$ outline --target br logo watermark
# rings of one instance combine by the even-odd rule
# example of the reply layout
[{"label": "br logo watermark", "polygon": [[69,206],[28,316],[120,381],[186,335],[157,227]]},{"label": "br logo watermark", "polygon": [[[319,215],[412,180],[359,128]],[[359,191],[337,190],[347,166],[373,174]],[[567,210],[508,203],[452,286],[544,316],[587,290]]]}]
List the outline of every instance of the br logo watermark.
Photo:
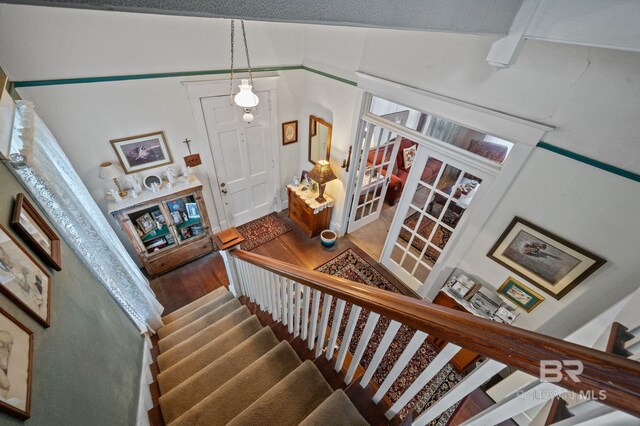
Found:
[{"label": "br logo watermark", "polygon": [[[579,360],[541,360],[540,365],[540,373],[539,377],[541,382],[554,383],[561,383],[565,377],[576,383],[581,383],[580,376],[584,370],[584,364]],[[566,390],[584,399],[599,400],[606,400],[607,396],[605,390],[591,390],[574,392]],[[538,398],[546,400],[564,393],[564,390],[557,392],[550,392],[554,395],[533,395],[536,399]]]}]

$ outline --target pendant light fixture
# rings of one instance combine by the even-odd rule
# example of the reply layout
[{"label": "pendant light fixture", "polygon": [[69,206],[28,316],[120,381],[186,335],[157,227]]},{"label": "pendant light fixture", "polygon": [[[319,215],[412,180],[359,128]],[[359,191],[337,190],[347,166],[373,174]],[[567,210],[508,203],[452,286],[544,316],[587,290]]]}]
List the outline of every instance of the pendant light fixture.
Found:
[{"label": "pendant light fixture", "polygon": [[234,63],[234,43],[235,35],[234,31],[235,27],[235,20],[231,20],[231,63],[230,72],[231,76],[230,85],[230,95],[231,103],[243,108],[244,112],[243,116],[243,120],[249,123],[253,120],[252,108],[255,108],[259,102],[258,96],[253,93],[253,81],[249,53],[247,43],[245,25],[244,20],[240,20],[241,24],[243,39],[247,61],[249,79],[241,79],[241,83],[239,86],[240,91],[234,96],[233,91]]}]

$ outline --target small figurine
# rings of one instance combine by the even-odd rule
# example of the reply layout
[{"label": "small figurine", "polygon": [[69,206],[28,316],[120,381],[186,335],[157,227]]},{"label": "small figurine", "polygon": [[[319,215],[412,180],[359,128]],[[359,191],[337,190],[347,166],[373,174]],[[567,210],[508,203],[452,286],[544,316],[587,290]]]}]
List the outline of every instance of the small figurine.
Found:
[{"label": "small figurine", "polygon": [[132,188],[135,193],[141,193],[143,189],[142,186],[140,179],[137,174],[135,175],[129,175],[128,179],[128,183],[130,184]]},{"label": "small figurine", "polygon": [[116,189],[110,189],[107,193],[107,195],[109,195],[113,198],[116,203],[119,203],[123,201],[122,197],[119,195],[119,191]]},{"label": "small figurine", "polygon": [[189,183],[192,181],[193,177],[193,172],[191,167],[189,166],[187,166],[183,175],[185,182]]},{"label": "small figurine", "polygon": [[184,221],[186,222],[188,221],[188,217],[186,213],[187,212],[182,212],[182,216]]},{"label": "small figurine", "polygon": [[165,174],[166,178],[167,176],[168,186],[169,188],[173,187],[173,186],[175,182],[175,178],[172,166],[170,166],[166,169]]}]

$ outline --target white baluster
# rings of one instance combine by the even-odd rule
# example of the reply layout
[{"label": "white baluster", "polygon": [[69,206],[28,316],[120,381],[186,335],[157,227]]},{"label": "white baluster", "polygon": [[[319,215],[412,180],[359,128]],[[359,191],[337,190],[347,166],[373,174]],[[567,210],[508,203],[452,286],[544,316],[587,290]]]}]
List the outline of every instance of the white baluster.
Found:
[{"label": "white baluster", "polygon": [[588,401],[580,405],[592,402],[594,403],[590,410],[558,422],[551,425],[554,426],[601,426],[605,425],[614,426],[636,426],[640,424],[638,418],[615,409],[592,401]]},{"label": "white baluster", "polygon": [[450,343],[448,343],[428,365],[416,379],[385,414],[387,419],[391,419],[403,408],[411,401],[413,397],[419,393],[431,380],[456,354],[460,350],[459,346]]},{"label": "white baluster", "polygon": [[294,337],[297,337],[300,333],[300,329],[301,317],[300,319],[301,311],[302,296],[301,291],[301,284],[295,281],[295,302],[294,325]]},{"label": "white baluster", "polygon": [[358,343],[355,353],[353,357],[345,378],[345,383],[349,384],[352,380],[354,376],[360,361],[364,353],[379,319],[380,315],[374,312],[370,312],[362,334]]},{"label": "white baluster", "polygon": [[355,305],[351,305],[351,310],[347,324],[345,330],[339,351],[334,369],[336,372],[340,372],[350,345],[353,334],[362,308]]},{"label": "white baluster", "polygon": [[309,312],[311,292],[311,288],[304,286],[303,293],[303,302],[302,323],[301,338],[303,341],[307,339],[308,334],[309,316]]},{"label": "white baluster", "polygon": [[396,335],[401,325],[399,322],[391,321],[375,353],[360,382],[361,387],[366,388],[371,380],[376,370]]},{"label": "white baluster", "polygon": [[318,357],[321,355],[323,349],[326,332],[330,311],[333,296],[328,294],[324,294],[324,300],[321,319],[318,330],[318,338],[316,343],[316,347],[315,356]]},{"label": "white baluster", "polygon": [[266,302],[266,300],[264,288],[265,288],[264,281],[264,270],[260,267],[256,268],[256,272],[258,279],[257,283],[258,291],[259,298],[258,299],[260,309],[263,311],[265,310]]},{"label": "white baluster", "polygon": [[547,401],[565,393],[566,390],[552,383],[535,381],[529,383],[507,396],[501,401],[489,407],[463,423],[465,425],[474,425],[497,424],[533,408],[543,404]]},{"label": "white baluster", "polygon": [[334,313],[333,322],[331,330],[329,339],[329,343],[326,352],[326,359],[330,361],[334,353],[340,326],[341,324],[346,302],[344,300],[338,299],[336,305]]},{"label": "white baluster", "polygon": [[278,321],[278,313],[279,315],[278,306],[277,288],[276,283],[277,275],[271,272],[269,275],[269,291],[272,307],[272,317],[273,321]]},{"label": "white baluster", "polygon": [[238,292],[237,296],[240,297],[238,296],[244,295],[244,288],[243,265],[243,261],[239,260],[240,259],[235,259],[236,268],[237,276],[237,284],[236,291]]},{"label": "white baluster", "polygon": [[295,290],[293,281],[286,279],[287,289],[288,295],[287,299],[288,321],[288,331],[290,334],[293,333],[294,325],[294,306],[293,299]]},{"label": "white baluster", "polygon": [[280,286],[280,298],[282,314],[282,318],[281,320],[285,327],[288,323],[287,300],[287,287],[286,278],[279,276]]},{"label": "white baluster", "polygon": [[373,397],[373,402],[378,403],[396,380],[414,355],[423,343],[428,334],[421,331],[416,331],[416,332],[387,376]]},{"label": "white baluster", "polygon": [[251,303],[253,303],[257,304],[257,300],[256,287],[257,279],[255,273],[256,268],[254,265],[248,264],[248,271],[249,277],[248,282],[250,286],[251,289],[250,294],[250,299]]},{"label": "white baluster", "polygon": [[272,276],[274,275],[272,272],[265,270],[265,278],[266,276],[265,284],[265,288],[267,295],[268,311],[273,317],[275,312],[275,301],[273,297],[272,286]]},{"label": "white baluster", "polygon": [[494,360],[488,359],[463,379],[451,390],[426,410],[421,413],[414,421],[413,426],[424,426],[428,424],[439,416],[450,407],[457,403],[500,371],[506,366]]},{"label": "white baluster", "polygon": [[310,333],[308,337],[308,349],[311,350],[313,349],[315,342],[317,333],[317,329],[319,309],[320,298],[321,294],[320,291],[314,289],[313,294],[312,309],[312,313],[310,318],[311,324],[311,328]]}]

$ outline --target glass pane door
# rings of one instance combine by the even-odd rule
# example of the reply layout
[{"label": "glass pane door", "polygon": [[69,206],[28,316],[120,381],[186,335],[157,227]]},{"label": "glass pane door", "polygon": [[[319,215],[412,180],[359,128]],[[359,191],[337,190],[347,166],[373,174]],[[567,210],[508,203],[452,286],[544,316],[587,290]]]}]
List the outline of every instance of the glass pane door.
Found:
[{"label": "glass pane door", "polygon": [[389,130],[366,122],[363,130],[364,136],[363,153],[360,159],[360,165],[357,177],[357,183],[353,199],[348,230],[352,232],[369,223],[379,218],[382,207],[392,175],[396,160],[400,139],[397,134]]},{"label": "glass pane door", "polygon": [[474,197],[484,181],[467,170],[464,166],[458,163],[454,165],[442,155],[428,156],[427,147],[421,146],[418,151],[407,185],[396,214],[382,256],[382,263],[401,279],[415,288],[419,287],[426,279],[436,262],[438,261]]},{"label": "glass pane door", "polygon": [[175,227],[177,236],[179,243],[183,243],[193,238],[204,234],[204,226],[197,203],[193,194],[170,200],[165,202],[171,221]]},{"label": "glass pane door", "polygon": [[165,217],[159,204],[135,211],[127,214],[143,246],[148,253],[153,253],[174,246],[175,242],[174,238],[170,231]]}]

